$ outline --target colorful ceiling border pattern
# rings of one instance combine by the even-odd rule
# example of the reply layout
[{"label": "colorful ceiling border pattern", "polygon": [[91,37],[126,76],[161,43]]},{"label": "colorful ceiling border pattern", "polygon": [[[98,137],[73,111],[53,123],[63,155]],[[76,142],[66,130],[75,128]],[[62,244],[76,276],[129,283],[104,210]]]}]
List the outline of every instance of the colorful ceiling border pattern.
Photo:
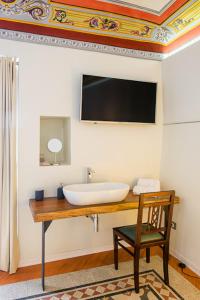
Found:
[{"label": "colorful ceiling border pattern", "polygon": [[0,14],[2,17],[0,20],[0,28],[17,31],[56,37],[68,40],[77,40],[92,43],[137,50],[152,52],[165,53],[172,50],[174,46],[178,46],[187,39],[200,34],[200,0],[189,0],[177,10],[160,25],[150,21],[133,18],[117,14],[113,14],[86,8],[60,4],[46,0],[0,0]]},{"label": "colorful ceiling border pattern", "polygon": [[0,39],[12,40],[16,41],[25,42],[44,45],[61,47],[75,49],[97,52],[110,54],[122,56],[139,58],[160,61],[164,59],[164,54],[146,51],[143,51],[112,46],[95,43],[73,40],[60,38],[42,35],[16,31],[0,29]]},{"label": "colorful ceiling border pattern", "polygon": [[150,12],[148,12],[144,9],[137,9],[137,7],[135,7],[131,8],[122,6],[118,4],[106,3],[105,1],[93,0],[52,0],[52,2],[61,4],[74,6],[97,10],[116,14],[135,18],[152,22],[156,24],[161,24],[169,17],[186,3],[189,1],[187,0],[174,0],[169,7],[165,7],[165,10],[160,13],[162,14],[157,14]]}]

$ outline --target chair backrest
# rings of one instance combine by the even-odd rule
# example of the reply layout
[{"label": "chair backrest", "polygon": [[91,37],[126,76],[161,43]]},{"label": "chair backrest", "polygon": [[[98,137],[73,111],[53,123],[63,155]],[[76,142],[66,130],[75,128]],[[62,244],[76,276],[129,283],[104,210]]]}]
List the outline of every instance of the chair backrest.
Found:
[{"label": "chair backrest", "polygon": [[[142,236],[147,235],[158,233],[162,235],[164,241],[168,242],[170,237],[170,233],[172,220],[173,208],[175,195],[175,191],[161,191],[163,192],[146,193],[140,194],[139,199],[138,217],[137,219],[136,236],[135,241],[136,245],[140,245]],[[145,207],[148,211],[146,222],[143,221]]]}]

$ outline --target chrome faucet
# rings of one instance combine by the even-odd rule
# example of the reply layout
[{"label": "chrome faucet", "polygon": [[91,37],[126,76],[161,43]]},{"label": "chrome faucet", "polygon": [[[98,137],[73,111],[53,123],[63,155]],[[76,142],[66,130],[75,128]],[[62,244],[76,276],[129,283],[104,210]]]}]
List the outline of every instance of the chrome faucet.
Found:
[{"label": "chrome faucet", "polygon": [[89,166],[87,169],[87,180],[86,178],[87,183],[91,183],[93,175],[95,172],[96,171],[91,168]]},{"label": "chrome faucet", "polygon": [[[85,216],[89,218],[90,218],[94,225],[94,231],[97,232],[99,231],[99,219],[98,214],[94,214],[90,215]],[[87,170],[87,174],[86,183],[91,183],[93,175],[95,172],[95,170],[89,167],[85,170]]]}]

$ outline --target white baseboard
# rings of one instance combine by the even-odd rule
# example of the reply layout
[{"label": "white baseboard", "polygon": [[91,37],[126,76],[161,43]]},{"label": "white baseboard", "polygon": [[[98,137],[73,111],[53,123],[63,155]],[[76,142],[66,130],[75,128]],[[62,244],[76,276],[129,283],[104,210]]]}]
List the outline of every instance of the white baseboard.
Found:
[{"label": "white baseboard", "polygon": [[[112,250],[113,249],[113,245],[106,245],[108,246],[99,247],[91,249],[79,249],[72,251],[64,252],[51,255],[46,255],[45,261],[48,262],[71,258],[96,253]],[[19,267],[23,267],[28,266],[39,264],[41,263],[41,258],[39,257],[32,259],[24,259],[22,258],[19,263]]]},{"label": "white baseboard", "polygon": [[[106,245],[108,246],[99,247],[91,249],[79,249],[71,251],[59,253],[51,255],[46,255],[46,257],[45,261],[48,262],[57,261],[59,260],[71,258],[96,253],[113,250],[113,245]],[[193,263],[188,259],[183,256],[182,254],[177,251],[173,249],[170,249],[170,254],[171,254],[178,259],[183,262],[194,272],[200,276],[200,269]],[[23,267],[28,266],[39,264],[41,263],[41,259],[42,258],[39,257],[32,259],[21,259],[19,265],[19,267]]]},{"label": "white baseboard", "polygon": [[173,249],[170,249],[170,254],[171,254],[175,257],[182,262],[186,264],[186,266],[190,269],[195,273],[200,276],[200,270],[195,264],[185,257],[180,253],[177,251]]}]

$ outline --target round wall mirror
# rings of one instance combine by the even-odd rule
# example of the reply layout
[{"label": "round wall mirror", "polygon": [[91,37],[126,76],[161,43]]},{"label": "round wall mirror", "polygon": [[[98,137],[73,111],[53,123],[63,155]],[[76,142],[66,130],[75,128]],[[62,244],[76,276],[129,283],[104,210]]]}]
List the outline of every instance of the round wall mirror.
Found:
[{"label": "round wall mirror", "polygon": [[62,143],[59,139],[55,138],[51,139],[48,141],[48,149],[50,152],[57,153],[61,151],[62,149]]},{"label": "round wall mirror", "polygon": [[61,151],[63,146],[62,142],[58,139],[56,138],[52,138],[54,139],[50,139],[48,142],[48,150],[53,153],[54,153],[54,165],[59,165],[59,163],[57,163],[57,153]]}]

